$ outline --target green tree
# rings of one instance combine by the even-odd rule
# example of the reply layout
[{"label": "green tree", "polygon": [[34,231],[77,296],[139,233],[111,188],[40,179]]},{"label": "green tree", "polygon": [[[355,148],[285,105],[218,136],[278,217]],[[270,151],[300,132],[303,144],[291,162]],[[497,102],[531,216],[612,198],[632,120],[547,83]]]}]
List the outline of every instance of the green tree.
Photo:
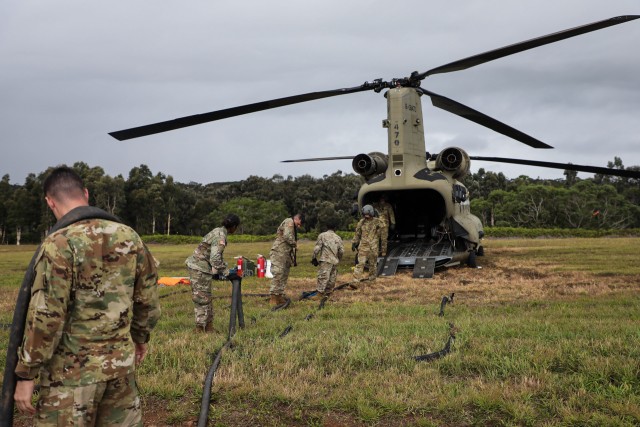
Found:
[{"label": "green tree", "polygon": [[125,219],[141,234],[147,234],[152,232],[152,223],[153,215],[150,207],[153,202],[152,195],[150,189],[153,177],[151,170],[143,164],[138,167],[132,168],[125,184],[125,191],[127,198],[127,204],[125,214]]},{"label": "green tree", "polygon": [[94,191],[95,206],[100,208],[112,214],[121,217],[126,207],[125,181],[121,174],[113,178],[107,175],[105,175],[100,178],[98,182],[94,183],[95,188]]},{"label": "green tree", "polygon": [[9,174],[5,174],[0,181],[0,244],[5,244],[7,241],[8,209],[8,205],[12,195],[13,189],[10,183],[10,178]]},{"label": "green tree", "polygon": [[273,234],[283,219],[289,216],[283,202],[279,201],[269,202],[246,197],[238,197],[224,203],[210,214],[207,219],[207,224],[210,229],[220,226],[225,216],[230,213],[234,213],[240,217],[241,223],[237,234],[245,234],[262,235]]}]

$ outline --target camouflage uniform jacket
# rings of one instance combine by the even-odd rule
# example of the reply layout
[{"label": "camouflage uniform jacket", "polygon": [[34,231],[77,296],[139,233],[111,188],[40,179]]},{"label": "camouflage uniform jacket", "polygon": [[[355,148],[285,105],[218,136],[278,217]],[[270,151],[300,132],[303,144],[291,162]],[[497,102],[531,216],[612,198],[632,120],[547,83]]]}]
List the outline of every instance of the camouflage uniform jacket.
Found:
[{"label": "camouflage uniform jacket", "polygon": [[157,273],[155,260],[134,230],[122,224],[100,219],[91,219],[78,222],[51,234],[43,242],[35,263],[35,276],[22,345],[18,350],[17,377],[31,379],[40,374],[40,383],[44,386],[56,385],[79,386],[106,381],[127,375],[134,371],[135,343],[145,343],[160,316],[160,308],[157,290]]},{"label": "camouflage uniform jacket", "polygon": [[363,218],[358,222],[354,236],[354,243],[359,246],[359,251],[368,250],[378,250],[379,238],[380,240],[383,226],[379,218],[373,217],[369,219]]},{"label": "camouflage uniform jacket", "polygon": [[214,229],[204,236],[204,237],[194,252],[185,262],[188,267],[209,274],[224,273],[227,268],[227,264],[223,261],[223,255],[227,242],[227,229],[223,226]]},{"label": "camouflage uniform jacket", "polygon": [[387,227],[391,224],[395,224],[395,216],[393,208],[390,204],[386,202],[379,202],[373,205],[374,209],[378,211],[380,216],[379,217],[385,224]]},{"label": "camouflage uniform jacket", "polygon": [[294,222],[292,218],[286,218],[279,226],[276,233],[276,238],[271,248],[270,254],[270,258],[281,256],[289,256],[293,258],[293,251],[297,246],[295,228]]},{"label": "camouflage uniform jacket", "polygon": [[335,265],[338,265],[343,256],[344,250],[342,239],[332,230],[329,230],[320,234],[314,247],[312,258],[314,258],[321,262],[328,262]]}]

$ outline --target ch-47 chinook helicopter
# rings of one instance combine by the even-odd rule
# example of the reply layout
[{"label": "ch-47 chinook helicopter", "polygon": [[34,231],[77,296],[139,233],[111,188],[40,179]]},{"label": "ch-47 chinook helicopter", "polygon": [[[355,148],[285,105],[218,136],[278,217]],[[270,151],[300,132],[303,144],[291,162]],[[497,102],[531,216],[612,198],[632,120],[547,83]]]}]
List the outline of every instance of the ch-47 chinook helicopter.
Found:
[{"label": "ch-47 chinook helicopter", "polygon": [[388,131],[388,154],[377,152],[352,156],[286,160],[292,162],[345,159],[352,159],[353,169],[365,178],[366,182],[359,190],[358,206],[375,203],[383,193],[393,206],[396,218],[396,229],[386,257],[378,263],[378,275],[394,275],[398,267],[413,268],[413,277],[431,277],[436,267],[463,263],[476,267],[476,256],[483,255],[482,239],[484,234],[481,221],[470,212],[469,192],[460,181],[469,170],[471,160],[493,161],[612,175],[640,178],[640,172],[599,167],[506,158],[469,156],[463,149],[455,147],[446,148],[436,155],[427,153],[425,145],[421,97],[425,95],[430,97],[433,105],[535,148],[552,148],[551,146],[480,112],[451,99],[422,88],[420,82],[430,75],[462,70],[513,54],[640,18],[638,15],[615,17],[503,47],[446,64],[422,73],[414,72],[409,76],[388,81],[377,79],[359,86],[290,96],[152,124],[110,133],[116,140],[125,140],[246,114],[314,100],[366,91],[380,92],[386,90],[388,117],[382,123]]}]

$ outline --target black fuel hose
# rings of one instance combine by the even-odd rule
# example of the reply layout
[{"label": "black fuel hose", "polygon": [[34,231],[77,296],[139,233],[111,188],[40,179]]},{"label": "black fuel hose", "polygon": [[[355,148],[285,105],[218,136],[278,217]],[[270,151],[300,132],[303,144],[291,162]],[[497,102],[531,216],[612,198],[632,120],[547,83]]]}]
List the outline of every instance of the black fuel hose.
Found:
[{"label": "black fuel hose", "polygon": [[454,343],[458,330],[453,323],[449,323],[449,337],[446,344],[442,350],[427,354],[424,355],[414,356],[414,360],[419,361],[432,361],[440,358],[445,356],[450,353],[452,344]]},{"label": "black fuel hose", "polygon": [[201,408],[197,426],[200,427],[206,427],[208,423],[209,408],[211,397],[211,391],[214,375],[220,363],[223,351],[225,349],[229,347],[232,339],[230,337],[217,353],[212,364],[209,369],[207,375],[204,386],[202,399],[201,402]]},{"label": "black fuel hose", "polygon": [[450,296],[443,296],[442,300],[441,301],[439,316],[441,317],[444,316],[444,309],[447,303],[453,303],[455,293],[451,293]]},{"label": "black fuel hose", "polygon": [[423,355],[418,356],[414,356],[414,360],[419,361],[430,361],[438,359],[448,354],[455,339],[456,336],[450,335],[447,342],[442,350],[435,352]]},{"label": "black fuel hose", "polygon": [[[0,427],[9,427],[13,426],[14,404],[14,396],[16,381],[15,369],[17,365],[18,358],[17,351],[22,342],[26,318],[31,295],[31,288],[35,278],[35,272],[34,268],[37,256],[40,250],[39,245],[27,268],[18,295],[9,337],[2,390],[2,399],[0,403]],[[48,235],[77,222],[89,219],[105,219],[121,223],[120,219],[99,208],[88,206],[81,206],[72,210],[58,220],[49,232]]]}]

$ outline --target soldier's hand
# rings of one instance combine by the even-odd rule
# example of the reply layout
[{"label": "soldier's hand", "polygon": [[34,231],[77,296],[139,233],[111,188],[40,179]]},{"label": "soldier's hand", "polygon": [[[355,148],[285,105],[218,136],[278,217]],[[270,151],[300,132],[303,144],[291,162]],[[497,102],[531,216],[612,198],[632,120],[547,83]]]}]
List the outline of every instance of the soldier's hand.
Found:
[{"label": "soldier's hand", "polygon": [[17,381],[14,396],[14,401],[16,406],[19,411],[31,414],[35,414],[35,409],[32,405],[31,401],[33,393],[34,387],[34,380],[21,380]]},{"label": "soldier's hand", "polygon": [[214,276],[215,281],[216,280],[223,281],[227,280],[227,277],[229,273],[229,269],[226,268],[222,270],[217,270],[220,272],[216,274]]},{"label": "soldier's hand", "polygon": [[311,260],[311,264],[315,266],[316,268],[319,264],[319,263],[317,259],[316,258],[312,258]]},{"label": "soldier's hand", "polygon": [[394,230],[395,232],[396,225],[392,223],[389,226],[389,230],[393,232]]},{"label": "soldier's hand", "polygon": [[145,343],[135,343],[135,364],[138,365],[145,359],[148,349],[148,345]]},{"label": "soldier's hand", "polygon": [[360,244],[354,243],[353,242],[351,248],[354,253],[357,249],[359,245]]}]

